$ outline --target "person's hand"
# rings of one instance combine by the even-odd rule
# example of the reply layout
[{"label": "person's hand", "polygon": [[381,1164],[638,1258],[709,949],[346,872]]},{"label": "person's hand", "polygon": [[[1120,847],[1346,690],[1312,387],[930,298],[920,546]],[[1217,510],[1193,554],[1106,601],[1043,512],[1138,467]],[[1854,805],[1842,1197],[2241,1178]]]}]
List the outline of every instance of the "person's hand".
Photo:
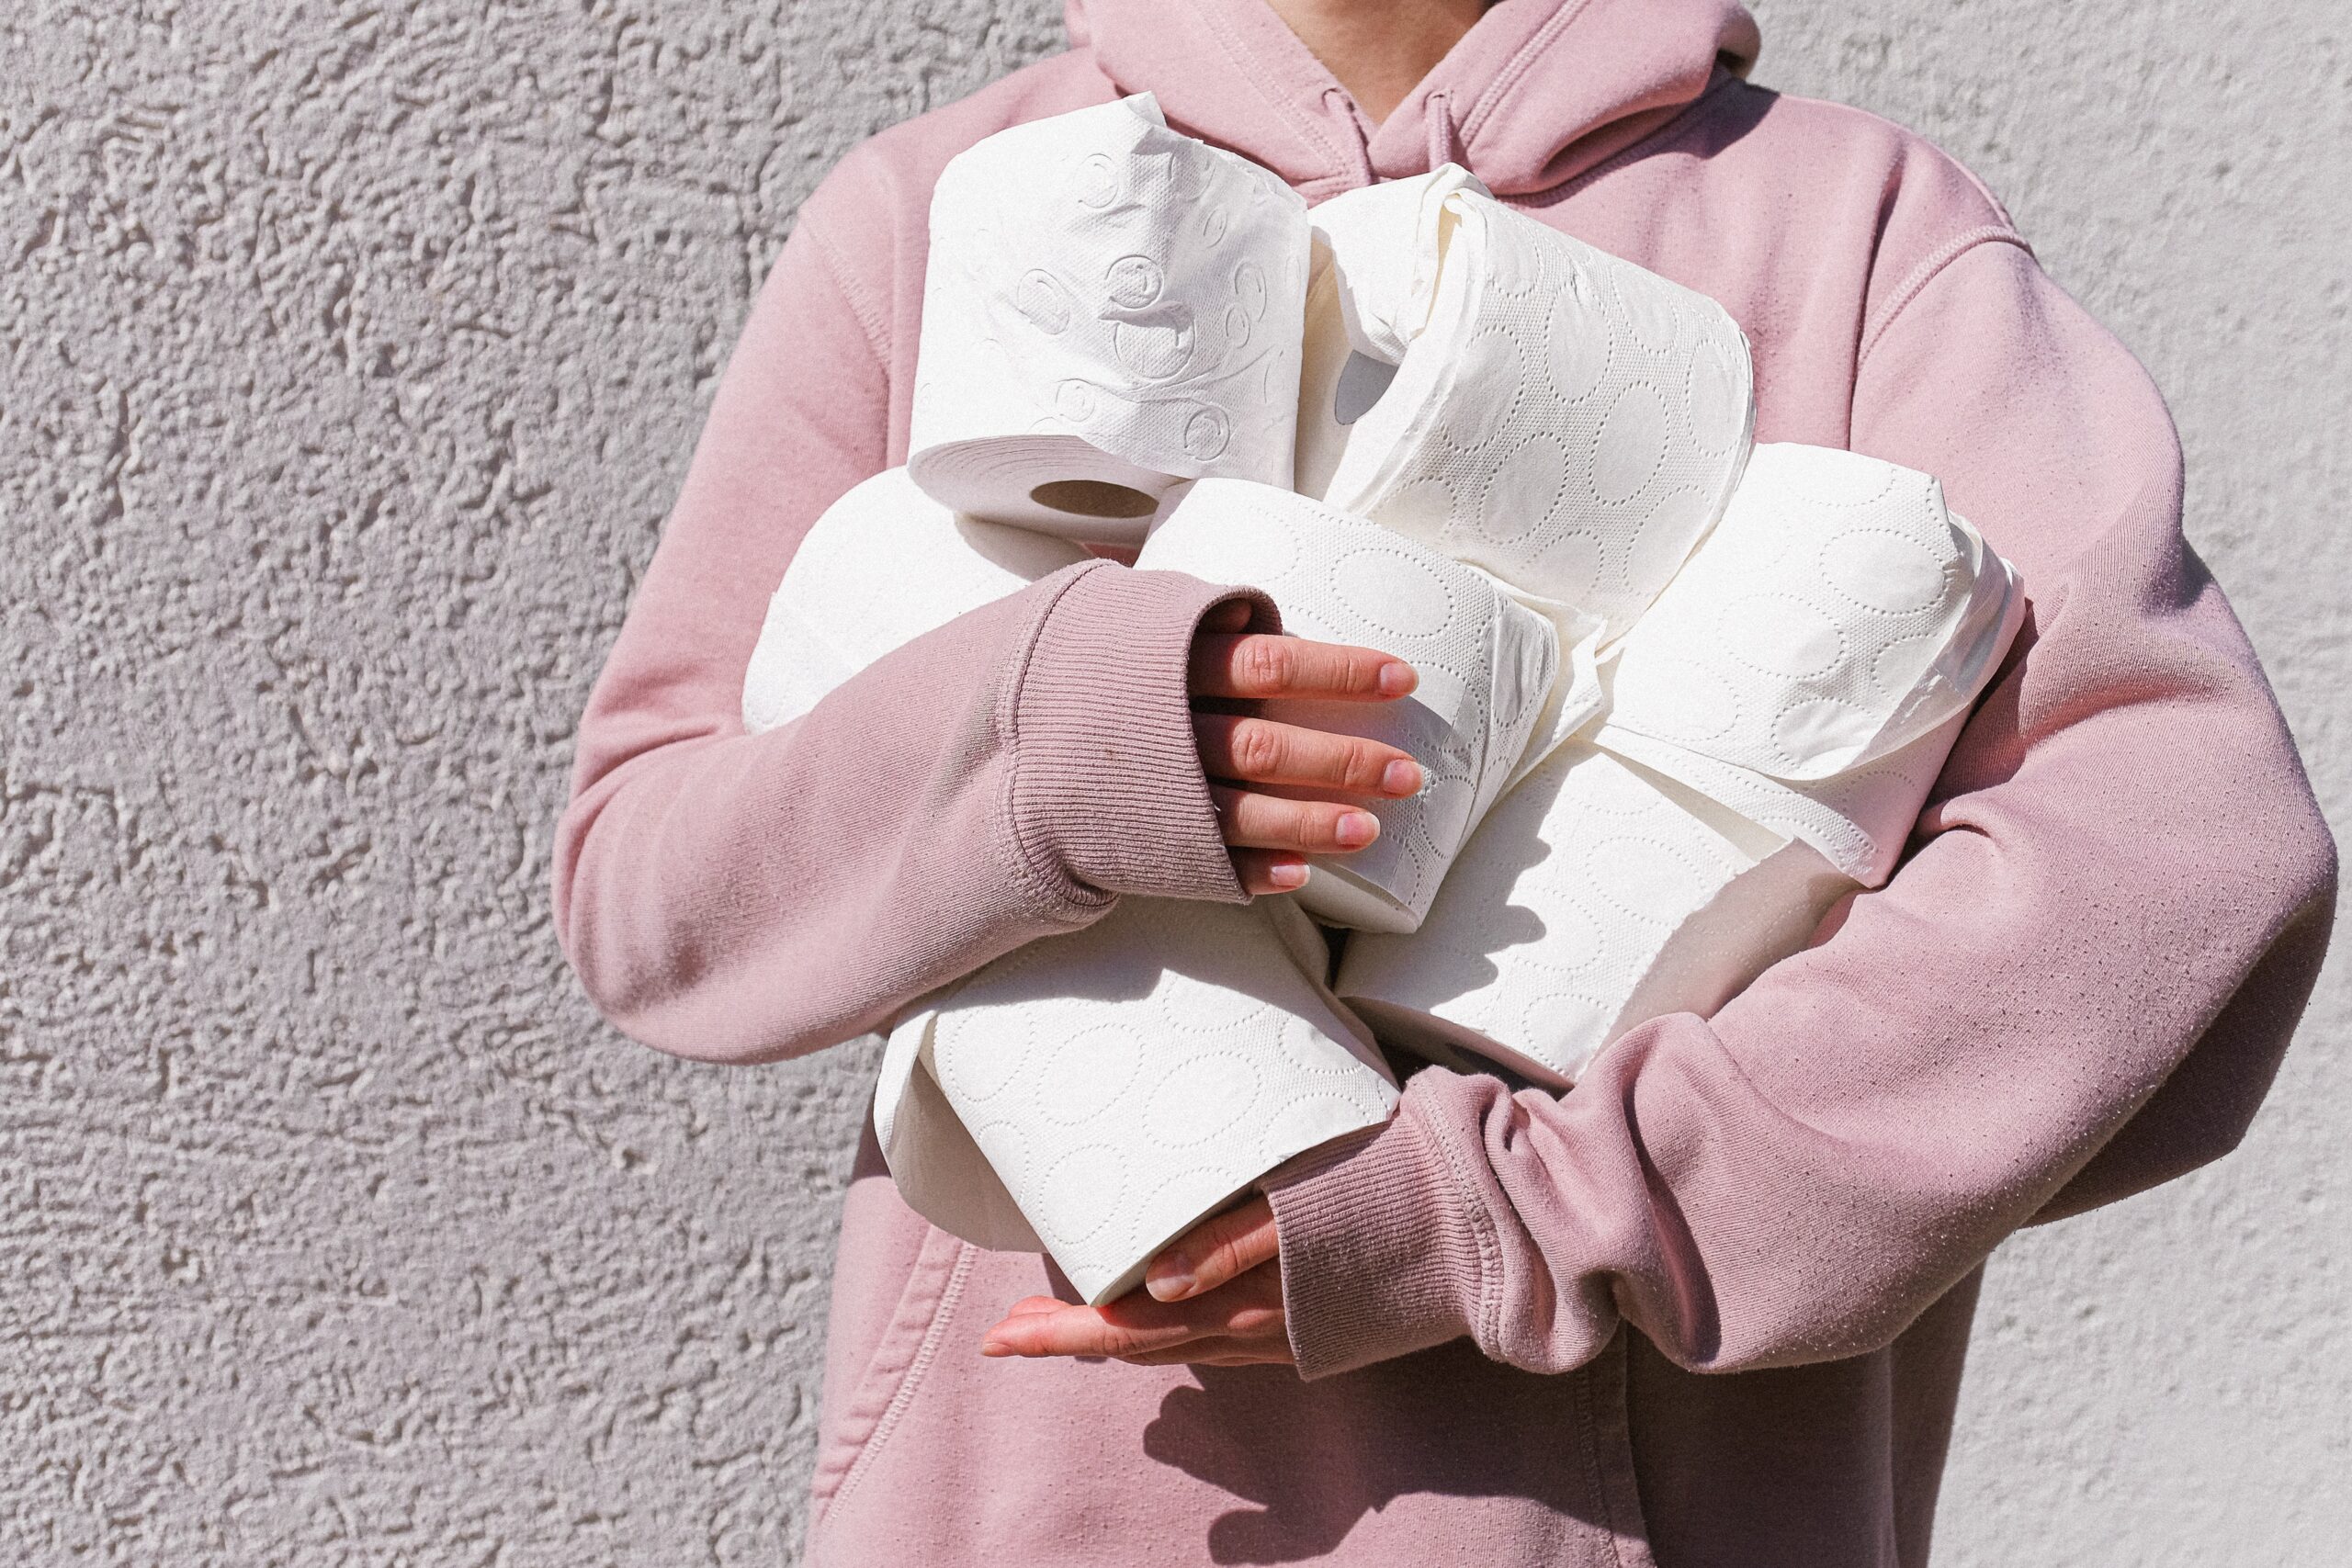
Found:
[{"label": "person's hand", "polygon": [[1290,892],[1306,883],[1307,855],[1346,854],[1367,846],[1379,835],[1379,820],[1355,801],[1410,796],[1423,785],[1422,769],[1406,751],[1370,739],[1267,719],[1250,711],[1253,704],[1272,698],[1373,703],[1399,699],[1413,690],[1418,678],[1410,664],[1376,650],[1283,636],[1246,633],[1250,608],[1238,600],[1218,606],[1204,622],[1192,645],[1189,672],[1196,740],[1227,842],[1244,889],[1251,894]]},{"label": "person's hand", "polygon": [[981,1354],[991,1357],[1106,1357],[1138,1365],[1192,1364],[1196,1365],[1291,1364],[1274,1214],[1261,1196],[1201,1224],[1163,1251],[1147,1269],[1145,1287],[1098,1309],[1035,1296],[1016,1303],[983,1339]]}]

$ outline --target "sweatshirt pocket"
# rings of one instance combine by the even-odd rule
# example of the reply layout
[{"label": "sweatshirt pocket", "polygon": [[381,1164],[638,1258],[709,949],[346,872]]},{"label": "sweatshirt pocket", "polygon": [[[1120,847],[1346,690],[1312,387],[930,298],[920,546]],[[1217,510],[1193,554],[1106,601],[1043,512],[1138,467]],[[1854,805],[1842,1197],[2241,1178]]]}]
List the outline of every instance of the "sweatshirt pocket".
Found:
[{"label": "sweatshirt pocket", "polygon": [[811,1537],[821,1530],[834,1506],[854,1492],[904,1416],[939,1352],[941,1337],[971,1270],[975,1250],[968,1243],[928,1225],[888,1325],[851,1388],[839,1399],[840,1416],[824,1437],[812,1483]]}]

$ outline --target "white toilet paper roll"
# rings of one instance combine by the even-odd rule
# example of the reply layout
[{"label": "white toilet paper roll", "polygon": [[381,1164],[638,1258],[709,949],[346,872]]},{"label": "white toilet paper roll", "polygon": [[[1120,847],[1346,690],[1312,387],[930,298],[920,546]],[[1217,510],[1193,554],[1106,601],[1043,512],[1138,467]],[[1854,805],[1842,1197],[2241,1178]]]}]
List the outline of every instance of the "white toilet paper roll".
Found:
[{"label": "white toilet paper roll", "polygon": [[1808,845],[1843,874],[1868,887],[1880,885],[1891,874],[1967,716],[1963,712],[1904,748],[1846,773],[1817,781],[1787,781],[1629,731],[1596,730],[1611,754],[1682,785],[1777,834]]},{"label": "white toilet paper roll", "polygon": [[[905,1201],[933,1222],[983,1247],[1049,1250],[1091,1302],[1127,1291],[1158,1247],[1293,1153],[1387,1118],[1396,1087],[1366,1032],[1320,983],[1329,960],[1318,933],[1288,898],[1261,898],[1246,907],[1129,897],[1085,931],[1036,942],[980,969],[899,1022],[886,1051],[874,1115],[885,1155]],[[903,643],[1085,555],[1068,541],[956,516],[922,493],[901,468],[865,480],[828,509],[803,540],[775,593],[746,675],[744,723],[754,734],[801,716],[842,682]]]},{"label": "white toilet paper roll", "polygon": [[1411,696],[1385,704],[1269,704],[1269,715],[1314,727],[1372,736],[1413,754],[1429,776],[1423,791],[1409,799],[1365,803],[1383,826],[1375,843],[1347,857],[1310,862],[1310,882],[1296,897],[1306,909],[1331,923],[1377,931],[1410,931],[1426,913],[1453,857],[1510,777],[1535,728],[1559,669],[1558,643],[1550,622],[1513,602],[1490,577],[1389,530],[1280,490],[1232,480],[1203,480],[1170,501],[1137,558],[1139,568],[1182,570],[1210,581],[1257,586],[1273,598],[1293,635],[1374,648],[1410,661],[1420,679]]},{"label": "white toilet paper roll", "polygon": [[1846,451],[1779,443],[1757,447],[1722,524],[1624,639],[1611,684],[1611,730],[1635,732],[1786,780],[1822,780],[1900,750],[1969,705],[2022,610],[2008,567],[1970,526],[1946,510],[1939,482],[1926,474]]},{"label": "white toilet paper roll", "polygon": [[935,1224],[988,1247],[1048,1250],[1086,1300],[1099,1303],[1130,1291],[1158,1250],[1286,1158],[1334,1137],[1386,1120],[1396,1090],[1368,1033],[1298,966],[1299,942],[1324,951],[1306,919],[1286,898],[1239,907],[1129,898],[1085,931],[1041,941],[989,965],[893,1031],[876,1102],[876,1133],[902,1195]]},{"label": "white toilet paper roll", "polygon": [[1335,986],[1388,1039],[1471,1046],[1553,1082],[1572,1079],[1595,1051],[1637,1022],[1674,1010],[1710,1013],[1772,962],[1796,950],[1836,897],[1888,877],[1973,702],[2005,654],[2024,614],[2017,576],[1964,522],[1949,514],[1928,477],[1849,454],[1759,446],[1728,514],[1622,643],[1603,675],[1610,716],[1506,795],[1460,853],[1426,922],[1411,938],[1353,938]]},{"label": "white toilet paper roll", "polygon": [[956,515],[923,492],[901,467],[866,479],[839,499],[803,538],[773,597],[744,681],[744,728],[756,734],[808,712],[822,696],[884,654],[979,605],[1003,596],[1060,568],[1087,558],[1086,552],[1069,540]]},{"label": "white toilet paper roll", "polygon": [[1962,717],[2011,645],[2026,608],[2016,573],[1965,521],[1950,513],[1932,477],[1849,452],[1791,445],[1759,446],[1724,521],[1622,644],[1606,679],[1609,712],[1595,742],[1677,779],[1784,833],[1805,840],[1855,879],[1874,885],[1888,874]]},{"label": "white toilet paper roll", "polygon": [[1139,543],[1157,498],[1178,479],[1219,475],[1290,485],[1303,306],[1310,244],[1303,200],[1266,168],[1169,130],[1148,93],[1001,130],[951,160],[934,189],[909,468],[926,491],[959,512],[1107,545]]},{"label": "white toilet paper roll", "polygon": [[1313,209],[1321,261],[1307,313],[1297,454],[1297,488],[1479,567],[1555,611],[1571,640],[1599,650],[1628,629],[1720,516],[1748,455],[1754,411],[1747,343],[1713,300],[1562,234],[1495,201],[1451,165],[1428,175],[1346,194]]},{"label": "white toilet paper roll", "polygon": [[1835,898],[1856,886],[1805,843],[1781,839],[1715,803],[1583,742],[1569,741],[1500,800],[1455,862],[1420,931],[1403,937],[1359,933],[1350,940],[1335,987],[1388,1042],[1432,1054],[1453,1046],[1501,1061],[1541,1083],[1571,1083],[1600,1047],[1644,1020],[1679,1010],[1710,1014],[1772,963],[1799,948]]}]

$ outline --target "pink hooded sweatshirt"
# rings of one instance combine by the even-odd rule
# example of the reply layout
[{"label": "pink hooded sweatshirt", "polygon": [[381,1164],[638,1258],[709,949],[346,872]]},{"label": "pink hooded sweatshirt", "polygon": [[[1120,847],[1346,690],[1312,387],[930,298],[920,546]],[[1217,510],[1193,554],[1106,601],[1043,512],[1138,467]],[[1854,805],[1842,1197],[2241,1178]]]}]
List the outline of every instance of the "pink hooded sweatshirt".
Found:
[{"label": "pink hooded sweatshirt", "polygon": [[1080,0],[1069,51],[860,147],[807,203],[721,384],[684,491],[585,715],[555,874],[560,932],[589,993],[635,1038],[692,1058],[757,1063],[812,1052],[879,1027],[913,998],[1036,937],[1084,925],[1125,894],[1238,899],[1191,743],[1182,668],[1193,625],[1233,589],[1099,561],[1073,567],[905,647],[780,730],[747,738],[737,704],[766,599],[811,520],[851,485],[905,457],[931,188],[946,159],[1000,128],[1148,88],[1178,128],[1269,164],[1313,200],[1455,159],[1522,211],[1720,299],[1754,342],[1761,439],[1848,447],[1928,471],[2027,581],[2029,627],[1952,756],[1904,866],[1714,1017],[1661,1017],[1618,1041],[1565,1096],[1433,1068],[1410,1078],[1398,1117],[1272,1179],[1297,1371],[982,1359],[977,1343],[1009,1303],[1053,1284],[1039,1258],[975,1250],[904,1207],[866,1138],[843,1217],[808,1561],[830,1564],[1588,1564],[1819,1568],[1923,1562],[1982,1262],[2010,1231],[2136,1192],[2226,1152],[2259,1101],[2315,978],[2332,917],[2335,856],[2278,710],[2224,596],[2182,538],[2180,453],[2164,405],[2138,364],[2045,276],[1996,198],[1933,146],[1869,115],[1748,86],[1757,28],[1728,0],[1502,0],[1377,129],[1261,0]]}]

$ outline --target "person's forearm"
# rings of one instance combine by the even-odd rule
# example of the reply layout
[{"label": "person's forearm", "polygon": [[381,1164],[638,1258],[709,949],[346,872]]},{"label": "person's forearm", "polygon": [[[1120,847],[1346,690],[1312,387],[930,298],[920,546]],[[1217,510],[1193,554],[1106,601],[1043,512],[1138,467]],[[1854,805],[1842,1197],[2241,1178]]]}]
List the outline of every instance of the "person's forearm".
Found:
[{"label": "person's forearm", "polygon": [[1241,896],[1200,783],[1184,691],[1185,653],[1197,618],[1229,594],[1186,578],[1097,563],[1066,570],[908,644],[787,726],[756,738],[665,706],[662,686],[639,684],[625,645],[590,716],[598,728],[669,725],[677,732],[583,785],[562,826],[562,937],[584,984],[607,1014],[636,1038],[684,1055],[746,1061],[797,1055],[883,1025],[908,1001],[1034,938],[1090,922],[1122,892],[1234,898]]},{"label": "person's forearm", "polygon": [[903,1002],[1033,936],[1083,921],[1125,891],[1240,897],[1201,773],[1185,687],[1194,621],[1229,595],[1170,573],[1136,573],[1104,562],[1073,569],[901,649],[796,723],[755,738],[741,732],[742,675],[774,592],[802,535],[830,502],[888,462],[889,379],[822,240],[828,193],[819,193],[756,305],[722,381],[682,493],[580,726],[572,799],[557,831],[554,896],[559,933],[589,993],[630,1033],[681,1055],[755,1060],[818,1047],[878,1024]]},{"label": "person's forearm", "polygon": [[[1723,1371],[1851,1356],[1884,1344],[2019,1225],[2057,1208],[2078,1176],[2196,1053],[2198,1081],[2232,1085],[2185,1157],[2211,1157],[2243,1127],[2313,980],[2333,907],[2335,857],[2281,720],[2228,605],[2178,537],[2177,456],[2162,406],[2139,368],[2011,245],[1995,241],[1951,264],[1883,337],[1860,380],[1854,446],[1943,476],[1952,502],[2026,573],[2034,634],[1965,732],[1921,826],[1927,842],[1884,889],[1855,897],[1815,948],[1771,969],[1709,1021],[1684,1013],[1645,1024],[1605,1050],[1563,1099],[1434,1069],[1411,1080],[1396,1122],[1272,1183],[1292,1342],[1308,1376],[1469,1334],[1489,1357],[1547,1371],[1580,1365],[1629,1320],[1679,1363]],[[2169,1172],[2142,1153],[2086,1193]]]}]

